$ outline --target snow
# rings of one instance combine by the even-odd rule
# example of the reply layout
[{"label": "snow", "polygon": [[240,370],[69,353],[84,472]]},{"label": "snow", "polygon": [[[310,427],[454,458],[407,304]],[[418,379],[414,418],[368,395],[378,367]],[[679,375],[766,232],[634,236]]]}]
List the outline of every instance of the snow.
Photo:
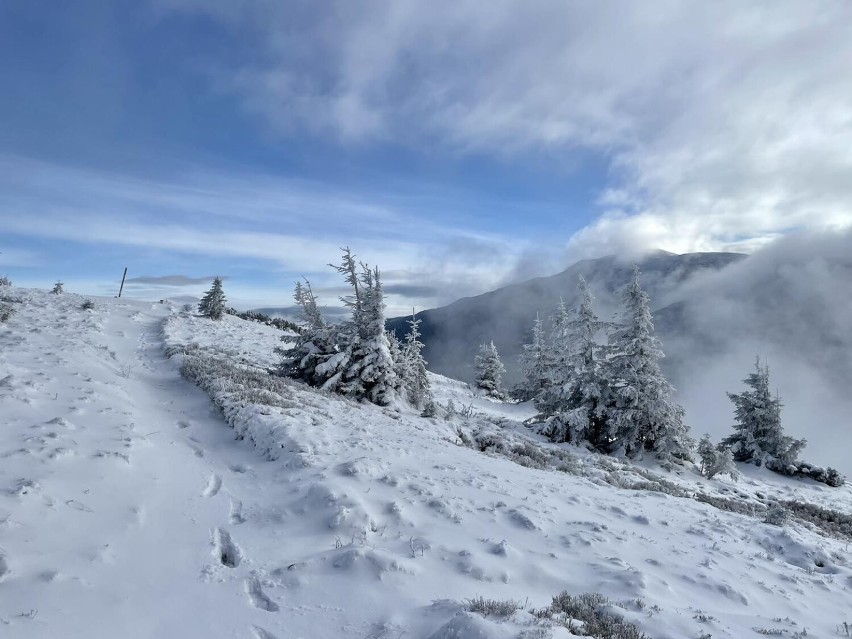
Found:
[{"label": "snow", "polygon": [[[557,593],[600,592],[622,607],[615,610],[653,638],[758,636],[755,628],[829,638],[850,615],[852,572],[847,540],[829,537],[795,519],[782,528],[690,498],[697,492],[750,505],[793,498],[852,513],[852,491],[782,477],[741,464],[742,481],[706,480],[687,470],[669,473],[648,462],[627,465],[573,449],[578,473],[528,468],[500,455],[461,445],[458,432],[485,428],[512,442],[532,441],[546,450],[559,449],[528,434],[521,422],[534,413],[528,405],[498,403],[453,380],[431,376],[436,402],[470,408],[471,418],[425,419],[403,405],[382,408],[353,401],[275,377],[259,403],[245,400],[227,384],[211,385],[208,394],[179,375],[179,366],[195,358],[231,365],[258,377],[277,364],[280,330],[227,316],[217,323],[165,305],[96,297],[94,310],[81,310],[82,297],[23,289],[3,289],[26,300],[8,322],[0,324],[0,636],[16,638],[137,637],[376,638],[571,637],[566,628],[542,628],[526,610],[546,607]],[[520,601],[525,608],[507,619],[465,611],[467,600],[480,597]],[[651,471],[678,486],[686,496],[614,487],[643,479]]]}]

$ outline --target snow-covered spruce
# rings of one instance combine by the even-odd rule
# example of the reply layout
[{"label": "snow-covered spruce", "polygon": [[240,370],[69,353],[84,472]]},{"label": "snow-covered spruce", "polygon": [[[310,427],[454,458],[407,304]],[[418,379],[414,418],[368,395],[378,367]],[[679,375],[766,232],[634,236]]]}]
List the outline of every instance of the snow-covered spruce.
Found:
[{"label": "snow-covered spruce", "polygon": [[397,362],[396,369],[403,390],[412,405],[428,414],[434,414],[435,408],[432,398],[431,388],[426,367],[427,363],[423,357],[422,352],[424,345],[420,340],[419,326],[421,322],[412,311],[412,318],[408,321],[409,329],[404,341],[401,345],[393,337],[391,352],[393,359]]},{"label": "snow-covered spruce", "polygon": [[531,342],[523,345],[520,359],[521,369],[524,376],[523,381],[513,390],[513,394],[519,401],[530,401],[538,397],[547,386],[548,380],[548,363],[549,351],[546,342],[543,322],[537,314],[533,325]]},{"label": "snow-covered spruce", "polygon": [[664,357],[660,341],[655,337],[649,297],[641,287],[639,267],[635,267],[632,281],[625,289],[622,297],[624,306],[622,324],[611,330],[609,337],[609,355],[602,375],[610,381],[611,398],[607,403],[604,419],[614,436],[609,450],[622,452],[629,457],[636,457],[643,451],[652,452],[661,459],[690,459],[690,451],[694,444],[683,421],[684,409],[672,399],[674,389],[662,374],[658,361]]},{"label": "snow-covered spruce", "polygon": [[761,365],[759,358],[755,363],[755,370],[743,381],[750,389],[738,394],[727,393],[735,408],[735,432],[722,442],[731,448],[736,461],[751,463],[758,466],[777,467],[791,466],[796,463],[799,454],[806,444],[806,440],[796,440],[784,434],[781,424],[781,406],[780,398],[771,396],[768,365]]},{"label": "snow-covered spruce", "polygon": [[355,302],[353,306],[353,326],[349,364],[344,372],[339,388],[340,392],[381,405],[388,405],[396,394],[399,383],[395,371],[389,343],[385,329],[384,305],[384,296],[379,269],[361,264],[360,287],[355,286]]},{"label": "snow-covered spruce", "polygon": [[833,468],[823,469],[797,460],[807,441],[793,438],[784,434],[781,422],[782,403],[779,397],[773,397],[770,389],[769,366],[761,364],[759,358],[755,361],[755,370],[743,381],[750,389],[737,394],[727,393],[735,408],[735,418],[734,433],[723,440],[722,445],[730,448],[736,461],[754,464],[787,475],[809,477],[831,486],[840,486],[846,480]]},{"label": "snow-covered spruce", "polygon": [[310,282],[306,280],[304,286],[300,281],[295,284],[294,299],[300,310],[301,329],[294,342],[288,335],[280,338],[290,346],[277,348],[276,352],[282,357],[278,368],[281,374],[301,381],[316,387],[325,387],[330,379],[339,379],[338,368],[348,364],[348,354],[340,349],[339,339],[342,328],[329,325],[325,322],[320,311]]},{"label": "snow-covered spruce", "polygon": [[475,368],[476,372],[475,383],[477,387],[485,391],[487,395],[499,399],[503,399],[505,394],[502,384],[502,374],[505,373],[505,368],[501,361],[496,347],[492,340],[490,343],[481,345],[478,354],[475,359]]},{"label": "snow-covered spruce", "polygon": [[0,276],[0,286],[8,287],[12,287],[12,282],[8,276]]},{"label": "snow-covered spruce", "polygon": [[225,312],[225,303],[226,299],[223,290],[223,282],[221,277],[216,276],[210,290],[205,293],[200,302],[198,308],[199,313],[204,316],[214,320],[220,320]]},{"label": "snow-covered spruce", "polygon": [[[599,320],[593,309],[594,299],[584,279],[579,278],[580,304],[573,317],[561,301],[553,321],[548,347],[540,357],[544,380],[534,400],[544,422],[540,430],[554,442],[586,443],[601,452],[637,457],[648,451],[664,460],[688,459],[693,443],[683,422],[684,411],[672,398],[674,390],[662,373],[658,362],[664,355],[659,340],[655,337],[648,295],[640,288],[638,267],[622,296],[624,307],[622,323],[613,325]],[[534,327],[534,343],[528,347],[530,370],[536,375],[537,348],[535,341],[538,327]],[[596,338],[604,330],[607,334],[607,343],[603,344]]]},{"label": "snow-covered spruce", "polygon": [[697,452],[699,457],[701,474],[709,479],[711,479],[717,475],[729,475],[732,479],[737,480],[739,475],[731,449],[722,445],[716,446],[710,440],[709,435],[705,434],[700,441],[697,448]]},{"label": "snow-covered spruce", "polygon": [[279,368],[281,373],[321,388],[386,406],[397,396],[400,385],[391,348],[399,352],[399,345],[391,343],[385,330],[384,296],[379,269],[360,264],[360,270],[349,248],[344,248],[341,265],[330,265],[345,277],[353,292],[341,299],[352,314],[350,321],[335,325],[327,324],[322,317],[309,282],[304,286],[297,282],[294,298],[302,310],[303,329],[290,348],[277,349],[282,358]]},{"label": "snow-covered spruce", "polygon": [[64,291],[64,286],[63,282],[59,281],[57,281],[51,291],[51,293],[58,295],[63,293]]},{"label": "snow-covered spruce", "polygon": [[593,309],[593,297],[582,275],[578,282],[581,301],[575,319],[571,320],[562,302],[554,323],[554,334],[551,339],[552,349],[550,365],[546,370],[548,377],[546,388],[539,395],[536,402],[537,408],[548,418],[542,431],[553,441],[577,443],[588,442],[596,449],[607,451],[616,436],[606,419],[606,402],[609,396],[609,385],[606,374],[606,348],[596,341],[596,336],[606,325],[598,319]]}]

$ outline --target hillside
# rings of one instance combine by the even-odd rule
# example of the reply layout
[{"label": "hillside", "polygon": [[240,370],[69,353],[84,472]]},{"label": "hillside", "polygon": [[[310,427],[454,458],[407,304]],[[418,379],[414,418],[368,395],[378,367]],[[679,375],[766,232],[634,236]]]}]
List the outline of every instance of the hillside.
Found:
[{"label": "hillside", "polygon": [[[80,296],[5,288],[17,312],[0,327],[0,630],[8,638],[227,637],[331,639],[336,637],[453,639],[581,636],[583,625],[559,615],[532,615],[559,594],[600,593],[610,601],[595,607],[653,638],[782,636],[832,637],[850,619],[852,490],[781,478],[759,469],[745,467],[742,481],[705,480],[687,468],[670,472],[648,463],[632,464],[541,441],[522,424],[533,413],[528,406],[494,403],[473,393],[464,383],[433,375],[436,399],[445,406],[451,399],[459,411],[445,419],[423,419],[404,407],[378,408],[323,393],[267,374],[283,332],[229,316],[216,323],[165,305],[96,297],[94,310],[82,310]],[[518,602],[519,611],[486,615],[468,611],[475,597]],[[785,525],[764,524],[770,506],[783,501],[791,517]],[[833,522],[818,516],[827,508],[838,514]]]},{"label": "hillside", "polygon": [[[555,276],[537,278],[472,297],[461,299],[447,306],[417,313],[426,346],[424,354],[432,371],[468,381],[472,380],[472,363],[479,344],[494,340],[507,368],[507,382],[511,384],[519,380],[517,360],[537,313],[544,319],[552,315],[561,298],[570,309],[577,304],[577,280],[582,274],[597,297],[600,317],[609,319],[618,306],[617,293],[629,280],[634,265],[615,256],[580,261]],[[742,260],[747,256],[734,253],[696,253],[681,255],[658,251],[638,261],[643,273],[642,282],[658,310],[679,301],[679,292],[687,282],[705,273],[716,271]],[[390,319],[387,327],[401,336],[407,332],[407,317]],[[662,333],[678,331],[679,325],[673,321],[664,321],[670,315],[663,312]]]}]

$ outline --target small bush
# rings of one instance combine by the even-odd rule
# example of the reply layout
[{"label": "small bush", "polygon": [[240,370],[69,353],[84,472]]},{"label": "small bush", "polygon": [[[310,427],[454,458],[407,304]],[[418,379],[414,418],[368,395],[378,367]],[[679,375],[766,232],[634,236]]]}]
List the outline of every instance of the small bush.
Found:
[{"label": "small bush", "polygon": [[425,403],[422,411],[421,416],[425,418],[433,418],[437,417],[438,413],[438,408],[436,402],[430,397]]},{"label": "small bush", "polygon": [[704,503],[706,503],[720,510],[753,517],[766,512],[764,507],[741,500],[723,498],[701,493],[695,495],[695,500]]},{"label": "small bush", "polygon": [[504,618],[509,617],[522,608],[521,603],[511,600],[506,600],[486,599],[481,596],[476,598],[467,600],[467,610],[485,616],[491,616]]},{"label": "small bush", "polygon": [[839,487],[845,484],[845,477],[840,472],[835,469],[830,467],[826,468],[815,466],[807,462],[800,462],[789,464],[785,464],[776,460],[770,460],[765,465],[768,469],[780,474],[793,477],[804,478],[809,478],[832,487]]},{"label": "small bush", "polygon": [[537,469],[544,469],[549,466],[550,458],[545,451],[529,442],[526,442],[512,446],[508,458],[518,464],[527,467]]},{"label": "small bush", "polygon": [[0,322],[5,322],[13,315],[15,311],[14,307],[9,304],[4,303],[0,303]]},{"label": "small bush", "polygon": [[12,281],[6,276],[0,276],[0,286],[4,286],[8,287],[12,286]]},{"label": "small bush", "polygon": [[775,503],[770,506],[765,515],[764,519],[764,523],[777,526],[783,526],[788,523],[790,512],[780,504]]},{"label": "small bush", "polygon": [[90,299],[86,299],[81,305],[81,309],[84,310],[91,310],[95,308],[95,306],[94,302]]},{"label": "small bush", "polygon": [[[600,593],[585,593],[574,596],[564,591],[554,598],[549,608],[538,612],[538,616],[552,619],[573,633],[581,631],[583,635],[602,639],[649,639],[636,626],[612,612],[613,603]],[[577,622],[581,622],[582,629],[578,628]]]},{"label": "small bush", "polygon": [[282,318],[272,317],[263,313],[253,311],[239,312],[231,307],[225,308],[225,313],[247,321],[252,321],[276,328],[280,330],[301,334],[301,327],[292,322]]},{"label": "small bush", "polygon": [[828,535],[852,540],[852,515],[825,508],[812,504],[792,500],[783,502],[780,504],[796,517],[802,520],[812,523]]}]

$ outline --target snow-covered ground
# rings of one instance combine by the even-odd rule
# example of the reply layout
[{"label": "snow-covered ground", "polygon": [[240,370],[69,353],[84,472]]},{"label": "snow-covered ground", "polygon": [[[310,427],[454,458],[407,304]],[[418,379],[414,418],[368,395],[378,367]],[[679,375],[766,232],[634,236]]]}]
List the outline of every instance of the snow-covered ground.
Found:
[{"label": "snow-covered ground", "polygon": [[[815,637],[843,636],[842,622],[852,622],[852,557],[847,540],[829,536],[797,519],[782,527],[763,523],[762,510],[770,501],[797,500],[852,513],[852,492],[750,470],[739,484],[644,466],[633,467],[573,449],[568,456],[528,435],[520,422],[531,415],[529,406],[492,403],[455,381],[433,377],[438,402],[469,408],[470,418],[424,419],[402,408],[386,409],[356,403],[263,374],[273,364],[281,331],[228,316],[216,323],[161,304],[96,298],[94,310],[81,310],[81,297],[7,288],[0,293],[24,298],[11,320],[0,325],[0,637],[118,637],[379,638],[570,637],[567,628],[546,626],[525,610],[546,607],[557,593],[600,592],[617,604],[612,610],[655,639],[709,636],[739,638],[771,633]],[[481,445],[488,437],[516,445],[528,441],[560,462],[562,470],[526,467],[529,462]],[[479,597],[519,601],[524,608],[508,619],[465,612],[467,600]],[[695,494],[732,501],[755,515],[732,513],[694,499]],[[244,371],[244,384],[260,379],[264,389],[249,392],[215,373]],[[205,386],[210,395],[179,376],[180,363]]]}]

